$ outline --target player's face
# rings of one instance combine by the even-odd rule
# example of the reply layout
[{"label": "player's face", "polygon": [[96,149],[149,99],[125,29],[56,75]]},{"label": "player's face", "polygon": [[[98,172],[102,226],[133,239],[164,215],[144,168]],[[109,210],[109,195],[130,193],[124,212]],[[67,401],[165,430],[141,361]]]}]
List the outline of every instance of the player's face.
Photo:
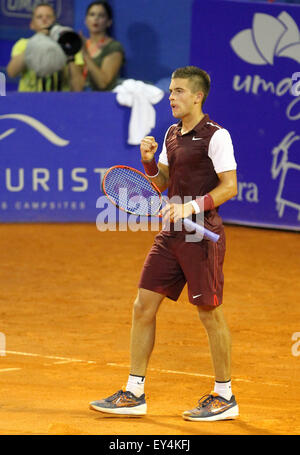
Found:
[{"label": "player's face", "polygon": [[[190,87],[190,80],[183,78],[175,78],[177,79],[172,79],[169,87],[170,93],[169,98],[173,116],[182,119],[188,115],[192,114],[199,109],[199,92],[193,93]],[[200,100],[200,107],[201,105],[201,98]]]},{"label": "player's face", "polygon": [[35,12],[30,25],[31,29],[37,32],[41,31],[43,29],[50,27],[55,21],[55,15],[52,9],[48,6],[39,6],[35,11]]},{"label": "player's face", "polygon": [[105,9],[102,5],[95,5],[90,8],[90,9],[86,17],[86,21],[87,29],[88,27],[90,33],[104,33],[110,26],[112,22],[109,18]]}]

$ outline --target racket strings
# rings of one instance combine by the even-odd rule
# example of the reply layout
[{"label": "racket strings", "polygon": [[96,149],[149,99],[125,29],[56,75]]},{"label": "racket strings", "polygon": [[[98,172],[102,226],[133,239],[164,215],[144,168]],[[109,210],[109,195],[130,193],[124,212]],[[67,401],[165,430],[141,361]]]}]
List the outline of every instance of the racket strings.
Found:
[{"label": "racket strings", "polygon": [[119,207],[127,211],[136,215],[154,215],[158,213],[161,207],[161,199],[159,195],[148,180],[144,176],[133,170],[125,168],[119,168],[117,167],[110,170],[106,176],[104,185],[104,189],[108,197]]}]

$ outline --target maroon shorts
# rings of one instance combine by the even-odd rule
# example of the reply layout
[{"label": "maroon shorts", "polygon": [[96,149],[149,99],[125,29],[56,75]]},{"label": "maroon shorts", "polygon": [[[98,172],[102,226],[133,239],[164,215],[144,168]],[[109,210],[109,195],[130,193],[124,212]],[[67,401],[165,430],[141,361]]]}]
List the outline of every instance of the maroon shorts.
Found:
[{"label": "maroon shorts", "polygon": [[199,242],[185,242],[185,232],[177,232],[161,231],[155,238],[154,243],[145,261],[139,283],[139,288],[150,290],[162,294],[175,301],[178,299],[186,283],[187,283],[189,300],[192,304],[201,306],[204,309],[210,310],[222,304],[224,276],[223,278],[223,266],[225,251],[225,236],[223,226],[220,233],[220,237],[217,243],[204,239]]}]

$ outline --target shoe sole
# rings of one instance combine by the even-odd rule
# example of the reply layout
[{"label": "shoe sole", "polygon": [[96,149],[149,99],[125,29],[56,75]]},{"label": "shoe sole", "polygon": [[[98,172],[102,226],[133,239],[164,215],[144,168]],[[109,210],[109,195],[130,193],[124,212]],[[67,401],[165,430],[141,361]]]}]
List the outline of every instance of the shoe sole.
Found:
[{"label": "shoe sole", "polygon": [[99,412],[112,414],[119,415],[138,416],[142,416],[146,414],[147,410],[147,406],[148,405],[144,404],[130,408],[126,407],[120,408],[109,408],[99,407],[95,405],[91,404],[89,406],[91,410],[99,411]]},{"label": "shoe sole", "polygon": [[183,413],[182,417],[183,417],[184,420],[193,421],[212,421],[231,420],[236,419],[239,415],[239,409],[237,405],[227,410],[222,413],[205,417],[192,417],[191,415]]}]

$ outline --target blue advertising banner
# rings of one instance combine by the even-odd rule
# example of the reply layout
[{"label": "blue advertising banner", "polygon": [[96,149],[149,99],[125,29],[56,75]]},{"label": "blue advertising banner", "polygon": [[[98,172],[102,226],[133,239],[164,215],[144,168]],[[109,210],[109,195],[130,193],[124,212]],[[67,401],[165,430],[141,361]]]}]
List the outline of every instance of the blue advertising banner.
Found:
[{"label": "blue advertising banner", "polygon": [[[0,222],[44,221],[59,222],[95,222],[100,210],[95,204],[102,194],[100,186],[105,171],[112,166],[118,164],[131,166],[141,170],[139,145],[129,145],[129,122],[131,118],[131,108],[118,104],[115,93],[83,92],[85,93],[18,93],[0,97]],[[162,145],[165,132],[174,120],[170,110],[168,97],[166,94],[159,103],[154,105],[156,125],[150,132]]]},{"label": "blue advertising banner", "polygon": [[221,208],[220,213],[225,221],[251,225],[300,230],[300,32],[300,7],[283,4],[246,3],[212,0],[204,4],[199,0],[195,0],[193,6],[193,15],[190,63],[204,69],[210,74],[212,82],[210,94],[204,106],[204,111],[209,113],[211,118],[227,129],[232,136],[238,168],[238,195]]},{"label": "blue advertising banner", "polygon": [[33,9],[41,3],[46,3],[52,6],[56,12],[57,21],[63,25],[73,26],[74,19],[73,4],[73,0],[49,0],[45,1],[39,0],[1,0],[0,6],[1,10],[0,19],[0,25],[7,27],[27,27],[31,18]]}]

